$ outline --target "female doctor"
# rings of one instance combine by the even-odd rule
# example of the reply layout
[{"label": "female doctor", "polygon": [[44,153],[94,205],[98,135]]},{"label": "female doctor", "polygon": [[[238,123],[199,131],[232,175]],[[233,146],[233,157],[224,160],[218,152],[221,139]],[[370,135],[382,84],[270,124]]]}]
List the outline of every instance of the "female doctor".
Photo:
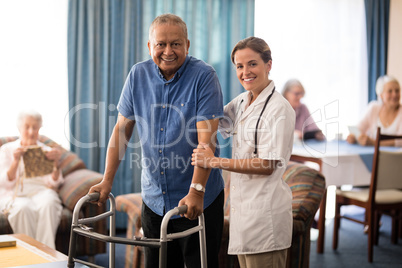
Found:
[{"label": "female doctor", "polygon": [[295,114],[294,110],[283,96],[275,90],[274,82],[268,78],[272,65],[272,61],[270,48],[264,40],[254,37],[250,37],[238,42],[232,51],[231,58],[236,68],[237,77],[246,91],[238,96],[225,106],[224,111],[225,117],[220,120],[219,130],[224,138],[233,137],[232,159],[215,157],[211,149],[205,144],[201,144],[194,152],[192,156],[192,164],[206,168],[219,168],[232,172],[230,202],[231,206],[230,225],[229,254],[238,255],[239,262],[241,267],[286,267],[286,249],[291,246],[292,228],[292,196],[289,186],[281,179],[285,170],[291,154],[293,143],[293,135],[295,123]]}]

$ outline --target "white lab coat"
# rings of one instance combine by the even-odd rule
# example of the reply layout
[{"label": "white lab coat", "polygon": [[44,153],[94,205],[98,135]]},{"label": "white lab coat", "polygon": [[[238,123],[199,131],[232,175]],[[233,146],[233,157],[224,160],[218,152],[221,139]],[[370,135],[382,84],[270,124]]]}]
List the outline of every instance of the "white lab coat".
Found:
[{"label": "white lab coat", "polygon": [[[289,186],[281,179],[284,172],[292,151],[295,120],[295,112],[286,99],[275,90],[259,122],[257,138],[258,146],[257,157],[264,159],[281,160],[281,168],[276,168],[272,175],[250,175],[231,172],[230,199],[231,208],[230,215],[230,225],[229,254],[253,254],[285,249],[290,247],[292,234],[292,195]],[[256,124],[267,98],[274,88],[273,80],[260,94],[254,102],[249,106],[250,98],[250,93],[246,92],[241,94],[224,107],[225,118],[220,121],[220,132],[225,139],[233,134],[232,159],[245,159],[253,157],[255,137],[255,130]]]}]

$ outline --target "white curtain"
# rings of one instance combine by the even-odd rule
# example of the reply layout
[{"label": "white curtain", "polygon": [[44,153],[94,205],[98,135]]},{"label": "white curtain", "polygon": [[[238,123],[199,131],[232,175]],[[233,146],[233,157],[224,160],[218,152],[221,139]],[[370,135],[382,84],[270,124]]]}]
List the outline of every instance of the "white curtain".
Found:
[{"label": "white curtain", "polygon": [[302,101],[306,104],[320,128],[324,131],[328,139],[333,139],[337,133],[343,133],[343,139],[348,134],[347,126],[357,124],[363,115],[367,104],[367,58],[364,1],[360,0],[285,0],[281,1],[269,0],[255,0],[255,35],[266,40],[272,51],[273,66],[269,77],[275,81],[277,90],[281,92],[284,84],[288,79],[295,78],[300,80],[305,88],[306,94]]}]

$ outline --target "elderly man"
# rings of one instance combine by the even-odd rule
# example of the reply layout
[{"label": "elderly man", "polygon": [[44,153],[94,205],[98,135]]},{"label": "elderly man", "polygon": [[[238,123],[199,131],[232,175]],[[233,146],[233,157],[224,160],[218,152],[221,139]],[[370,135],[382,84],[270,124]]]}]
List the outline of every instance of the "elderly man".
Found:
[{"label": "elderly man", "polygon": [[[142,175],[141,179],[143,203],[142,212],[142,224],[145,238],[159,238],[160,225],[164,213],[179,205],[187,205],[188,209],[183,218],[172,219],[169,232],[175,232],[187,229],[196,225],[198,216],[204,211],[206,226],[206,232],[208,267],[218,267],[218,258],[223,222],[224,183],[219,171],[191,166],[191,155],[193,150],[200,143],[206,143],[219,155],[214,134],[217,130],[219,118],[223,116],[223,109],[221,89],[215,70],[204,62],[188,55],[190,43],[187,37],[187,26],[181,18],[172,14],[165,14],[157,17],[150,25],[148,47],[152,59],[134,65],[127,78],[118,105],[119,116],[108,145],[105,174],[102,181],[91,188],[89,192],[100,192],[99,204],[104,202],[111,191],[114,177],[136,123],[142,147]],[[168,243],[168,267],[184,267],[184,262],[187,268],[200,267],[198,235],[192,236]],[[158,250],[145,248],[145,267],[158,267]]]}]

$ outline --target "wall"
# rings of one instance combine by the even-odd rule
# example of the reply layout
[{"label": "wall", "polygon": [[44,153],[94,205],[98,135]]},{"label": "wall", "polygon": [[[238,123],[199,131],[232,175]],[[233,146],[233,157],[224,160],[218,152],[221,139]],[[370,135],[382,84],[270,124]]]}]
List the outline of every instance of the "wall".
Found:
[{"label": "wall", "polygon": [[401,36],[402,28],[402,1],[398,0],[391,0],[390,13],[389,39],[388,50],[388,60],[387,73],[397,78],[401,85],[402,83],[402,34]]}]

